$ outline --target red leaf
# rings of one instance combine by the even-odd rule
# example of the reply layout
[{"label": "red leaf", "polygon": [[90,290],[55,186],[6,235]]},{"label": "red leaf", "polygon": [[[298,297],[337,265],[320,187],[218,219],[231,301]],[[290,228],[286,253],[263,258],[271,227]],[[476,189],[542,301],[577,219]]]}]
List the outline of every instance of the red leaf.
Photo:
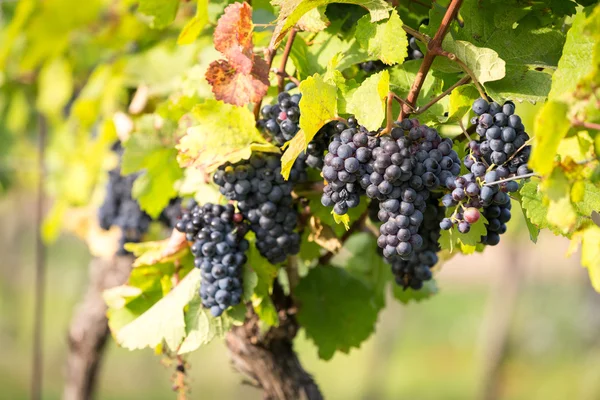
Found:
[{"label": "red leaf", "polygon": [[249,73],[245,73],[237,69],[226,60],[220,60],[212,62],[207,70],[206,77],[207,81],[212,85],[212,89],[216,99],[233,105],[242,106],[252,102],[258,102],[266,93],[269,85],[268,74],[268,66],[266,62],[259,58],[255,58],[254,65]]},{"label": "red leaf", "polygon": [[224,54],[231,65],[235,67],[239,71],[247,74],[251,72],[253,65],[253,51],[252,34],[253,30],[252,17],[252,8],[245,2],[243,3],[234,3],[225,8],[224,13],[219,20],[213,36],[216,50]]}]

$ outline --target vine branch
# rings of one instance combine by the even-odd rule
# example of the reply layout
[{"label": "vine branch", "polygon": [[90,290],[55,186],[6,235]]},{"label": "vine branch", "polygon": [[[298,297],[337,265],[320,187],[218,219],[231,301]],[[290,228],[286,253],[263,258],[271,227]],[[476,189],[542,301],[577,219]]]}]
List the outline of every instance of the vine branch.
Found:
[{"label": "vine branch", "polygon": [[[340,239],[342,245],[349,239],[351,235],[357,231],[362,229],[363,225],[364,225],[368,215],[368,209],[361,214],[359,218],[354,221],[348,230],[344,233]],[[318,263],[320,265],[324,265],[328,264],[331,259],[336,253],[332,252],[328,252],[319,258]]]},{"label": "vine branch", "polygon": [[297,32],[296,28],[291,28],[288,35],[288,39],[283,53],[278,72],[278,92],[281,93],[284,88],[284,77],[286,66]]},{"label": "vine branch", "polygon": [[[452,0],[448,7],[441,23],[433,39],[428,42],[428,50],[425,55],[414,82],[407,97],[407,103],[414,107],[426,77],[436,56],[441,54],[442,50],[441,44],[450,27],[451,22],[454,20],[459,10],[463,0]],[[410,113],[410,108],[406,106],[402,106],[398,121],[402,120]]]},{"label": "vine branch", "polygon": [[511,177],[500,180],[487,183],[484,184],[484,186],[490,186],[503,183],[504,182],[512,181],[516,180],[529,178],[534,177],[538,177],[540,176],[536,173],[532,172],[532,173],[525,174]]},{"label": "vine branch", "polygon": [[600,130],[600,124],[596,123],[587,122],[585,121],[575,120],[571,122],[574,127],[582,127],[587,129]]},{"label": "vine branch", "polygon": [[415,114],[420,114],[424,112],[443,98],[452,92],[457,87],[468,83],[472,79],[471,76],[465,76],[446,90],[423,106],[416,109]]}]

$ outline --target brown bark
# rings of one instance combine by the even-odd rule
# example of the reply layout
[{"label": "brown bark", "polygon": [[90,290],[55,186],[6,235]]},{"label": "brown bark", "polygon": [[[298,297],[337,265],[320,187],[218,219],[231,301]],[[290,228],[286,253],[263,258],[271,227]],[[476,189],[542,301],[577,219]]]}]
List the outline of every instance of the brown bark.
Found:
[{"label": "brown bark", "polygon": [[298,330],[298,323],[293,315],[291,298],[283,295],[280,288],[276,286],[274,300],[279,310],[279,326],[271,328],[265,333],[261,333],[257,315],[249,307],[244,325],[235,327],[226,335],[226,343],[229,350],[234,367],[250,379],[251,383],[263,390],[264,399],[271,400],[287,400],[296,399],[319,400],[323,399],[321,392],[310,374],[304,370],[293,348],[293,340]]},{"label": "brown bark", "polygon": [[128,278],[133,260],[131,256],[116,256],[111,259],[96,258],[91,261],[89,267],[89,283],[83,299],[74,315],[69,328],[68,341],[68,349],[65,386],[63,394],[63,400],[81,400],[93,398],[99,368],[103,354],[103,350],[109,335],[108,321],[106,315],[107,307],[102,297],[102,291],[123,284]]}]

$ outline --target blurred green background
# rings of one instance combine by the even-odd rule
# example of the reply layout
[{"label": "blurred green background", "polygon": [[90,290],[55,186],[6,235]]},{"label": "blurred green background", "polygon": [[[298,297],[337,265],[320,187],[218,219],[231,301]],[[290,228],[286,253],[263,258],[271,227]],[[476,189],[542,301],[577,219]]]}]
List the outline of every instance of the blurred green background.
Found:
[{"label": "blurred green background", "polygon": [[[295,344],[304,365],[312,373],[328,399],[484,399],[483,388],[486,377],[493,377],[495,399],[600,399],[600,296],[590,289],[586,271],[577,264],[578,254],[565,258],[568,242],[547,233],[541,235],[537,245],[532,244],[519,225],[520,215],[516,211],[512,231],[520,233],[504,239],[500,246],[469,257],[457,256],[447,263],[438,275],[440,294],[419,304],[401,305],[390,297],[387,307],[380,315],[376,333],[358,350],[336,355],[331,362],[320,361],[312,344],[300,333]],[[0,399],[28,399],[31,356],[33,292],[34,223],[32,213],[34,198],[31,193],[17,190],[0,200],[0,233]],[[62,391],[67,329],[74,308],[85,290],[90,256],[84,242],[66,235],[49,248],[45,322],[44,399],[59,399]],[[172,370],[162,365],[160,358],[149,351],[128,352],[110,342],[102,368],[97,399],[175,399],[170,380]],[[261,399],[261,392],[242,382],[243,378],[232,369],[224,343],[217,342],[199,350],[190,357],[189,381],[192,399]],[[506,347],[500,352],[497,373],[490,374],[490,352],[507,331]],[[505,314],[510,322],[506,330],[501,325]],[[513,292],[516,307],[510,307]]]}]

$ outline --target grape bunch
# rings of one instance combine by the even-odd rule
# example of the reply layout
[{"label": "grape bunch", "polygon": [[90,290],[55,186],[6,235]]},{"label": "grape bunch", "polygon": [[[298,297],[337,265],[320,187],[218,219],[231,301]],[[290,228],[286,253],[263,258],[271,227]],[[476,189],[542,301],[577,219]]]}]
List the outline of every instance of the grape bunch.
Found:
[{"label": "grape bunch", "polygon": [[[120,174],[123,149],[120,142],[116,142],[111,149],[119,156],[119,164],[108,173],[109,177],[106,187],[106,192],[103,203],[99,208],[98,213],[99,224],[102,229],[108,230],[113,226],[117,226],[122,230],[117,254],[122,255],[129,254],[124,248],[126,242],[140,242],[143,235],[148,231],[152,218],[142,210],[137,202],[132,196],[132,186],[140,173],[136,173],[124,176]],[[169,228],[174,227],[180,215],[180,199],[172,199],[169,205],[165,208],[160,216],[159,221]]]},{"label": "grape bunch", "polygon": [[424,281],[429,281],[432,277],[431,269],[438,261],[437,253],[441,250],[438,242],[440,235],[440,222],[444,215],[444,207],[439,206],[439,195],[436,193],[432,193],[428,200],[425,208],[423,221],[417,232],[422,242],[421,246],[414,250],[412,254],[406,259],[395,259],[391,264],[391,268],[397,284],[405,288],[409,287],[414,290],[418,290],[422,288]]},{"label": "grape bunch", "polygon": [[334,136],[328,147],[328,152],[324,159],[323,177],[327,182],[323,190],[321,202],[326,207],[333,206],[333,211],[339,215],[346,214],[350,208],[358,206],[360,202],[360,196],[365,192],[360,180],[367,173],[366,168],[371,159],[372,150],[380,140],[363,127],[357,127],[354,119],[350,117],[349,122],[351,127]]},{"label": "grape bunch", "polygon": [[247,260],[245,253],[249,246],[248,242],[244,237],[247,231],[247,227],[243,222],[243,215],[235,213],[233,205],[224,206],[207,203],[202,206],[193,203],[191,209],[185,211],[175,227],[179,231],[185,233],[188,241],[192,242],[191,251],[195,258],[195,266],[201,270],[201,278],[200,295],[204,307],[209,309],[214,318],[219,316],[229,307],[240,303],[242,295],[242,268]]},{"label": "grape bunch", "polygon": [[[300,110],[299,105],[301,94],[291,94],[288,92],[296,87],[294,83],[290,83],[285,86],[285,91],[280,93],[277,98],[277,103],[270,105],[265,105],[261,111],[263,118],[258,121],[257,125],[268,133],[274,140],[277,145],[282,146],[288,141],[294,138],[299,129]],[[314,138],[308,143],[306,151],[298,157],[295,167],[299,174],[301,174],[305,166],[321,170],[323,166],[323,155],[333,135],[340,132],[347,127],[342,123],[337,121],[332,121],[324,126],[316,133]],[[296,182],[306,180],[305,175],[301,175],[300,180],[291,179]]]},{"label": "grape bunch", "polygon": [[527,164],[531,150],[530,146],[526,145],[529,139],[520,117],[515,114],[515,105],[510,101],[501,106],[495,102],[488,103],[485,99],[481,98],[474,102],[472,108],[476,115],[471,121],[476,127],[476,132],[482,138],[476,152],[490,165],[505,166],[511,174],[525,175],[529,172]]},{"label": "grape bunch", "polygon": [[453,179],[446,180],[445,185],[451,192],[443,196],[442,203],[447,207],[457,206],[454,213],[440,222],[441,229],[449,230],[455,225],[460,233],[469,233],[471,225],[479,220],[482,211],[488,222],[486,226],[489,233],[481,239],[482,244],[493,245],[499,244],[499,236],[506,231],[506,223],[510,218],[510,193],[518,191],[519,185],[514,179],[515,175],[524,175],[530,172],[527,165],[530,153],[530,146],[525,145],[529,138],[519,117],[514,114],[515,106],[511,101],[501,105],[495,102],[489,103],[483,99],[478,99],[473,104],[472,108],[476,115],[472,120],[480,139],[469,142],[468,152],[462,163],[471,172]]},{"label": "grape bunch", "polygon": [[262,153],[253,153],[249,160],[243,160],[235,164],[228,163],[222,166],[215,172],[213,180],[220,187],[220,191],[227,199],[237,201],[237,206],[243,215],[250,223],[250,229],[256,234],[256,246],[260,253],[273,264],[283,262],[288,255],[298,254],[300,246],[300,236],[295,230],[298,219],[291,194],[293,184],[285,181],[281,175],[281,161],[278,155]]},{"label": "grape bunch", "polygon": [[433,191],[438,189],[442,181],[453,177],[460,172],[460,161],[457,154],[452,148],[451,139],[442,139],[435,129],[419,124],[417,120],[405,120],[400,125],[393,128],[390,136],[381,136],[377,147],[372,151],[372,158],[366,169],[366,174],[361,179],[362,186],[366,186],[366,195],[379,202],[378,218],[382,222],[378,246],[383,249],[383,256],[392,262],[397,258],[408,260],[414,252],[422,247],[423,239],[418,232],[423,221],[427,202]]}]

